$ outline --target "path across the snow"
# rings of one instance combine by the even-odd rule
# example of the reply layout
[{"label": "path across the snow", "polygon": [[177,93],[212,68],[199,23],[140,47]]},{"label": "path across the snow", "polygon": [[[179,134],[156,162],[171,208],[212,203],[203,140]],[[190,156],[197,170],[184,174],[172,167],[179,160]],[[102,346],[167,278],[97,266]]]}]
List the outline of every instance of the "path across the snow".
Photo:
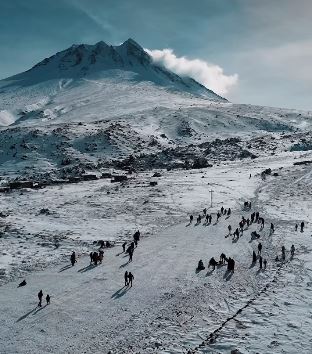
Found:
[{"label": "path across the snow", "polygon": [[[257,242],[250,242],[250,232],[259,226],[253,225],[238,242],[233,242],[231,237],[225,238],[228,224],[236,225],[241,218],[241,212],[226,219],[222,217],[218,224],[208,226],[183,224],[170,228],[155,236],[143,239],[134,253],[133,263],[128,263],[128,257],[120,253],[121,249],[113,248],[106,251],[103,264],[96,267],[89,266],[89,257],[81,257],[73,268],[65,264],[39,272],[34,273],[27,278],[27,286],[17,289],[17,283],[9,283],[1,288],[0,301],[1,308],[0,321],[4,329],[0,334],[3,353],[87,353],[92,352],[111,353],[180,353],[199,342],[201,337],[218,327],[220,323],[235,313],[258,288],[262,278],[269,277],[269,272],[258,272],[258,267],[250,268],[252,248],[256,248]],[[220,267],[214,272],[205,270],[197,274],[195,270],[199,259],[203,259],[206,266],[211,257],[218,259],[221,252],[236,259],[236,270],[233,276],[226,273],[226,266]],[[51,295],[51,305],[37,308],[37,294],[40,289]],[[135,276],[133,289],[123,288],[123,275],[126,270],[131,271]]]}]

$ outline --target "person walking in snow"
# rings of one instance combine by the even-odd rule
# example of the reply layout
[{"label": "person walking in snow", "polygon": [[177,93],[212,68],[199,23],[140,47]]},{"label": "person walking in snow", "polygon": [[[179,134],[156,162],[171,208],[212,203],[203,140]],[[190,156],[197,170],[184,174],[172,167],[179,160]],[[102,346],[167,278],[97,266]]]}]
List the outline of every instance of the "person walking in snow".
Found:
[{"label": "person walking in snow", "polygon": [[43,293],[41,289],[38,294],[39,304],[38,302],[38,307],[42,307],[42,303]]},{"label": "person walking in snow", "polygon": [[230,224],[228,227],[229,235],[231,235],[231,232],[232,228]]},{"label": "person walking in snow", "polygon": [[203,210],[203,214],[206,215],[207,209],[205,207]]},{"label": "person walking in snow", "polygon": [[295,226],[295,230],[297,233],[298,228],[298,224],[296,222]]},{"label": "person walking in snow", "polygon": [[197,270],[200,271],[205,269],[204,265],[202,260],[199,260]]},{"label": "person walking in snow", "polygon": [[189,223],[191,224],[193,221],[193,215],[190,215],[190,219]]},{"label": "person walking in snow", "polygon": [[220,264],[224,264],[226,260],[226,255],[223,253],[221,253],[220,258]]},{"label": "person walking in snow", "polygon": [[285,255],[285,250],[286,252],[285,246],[282,246],[282,260],[285,260],[286,256]]},{"label": "person walking in snow", "polygon": [[265,270],[267,267],[267,260],[265,259],[263,260],[264,268]]},{"label": "person walking in snow", "polygon": [[291,248],[290,252],[291,250],[291,255],[293,258],[295,250],[295,246],[293,245],[292,244]]},{"label": "person walking in snow", "polygon": [[137,246],[137,245],[140,239],[140,231],[138,230],[134,233],[133,237],[136,248]]},{"label": "person walking in snow", "polygon": [[50,305],[50,295],[48,294],[47,293],[46,300],[47,305]]},{"label": "person walking in snow", "polygon": [[95,266],[97,266],[97,265],[99,258],[98,254],[99,253],[95,252],[93,254],[93,261]]},{"label": "person walking in snow", "polygon": [[128,286],[128,271],[126,271],[124,275],[125,285],[126,286]]},{"label": "person walking in snow", "polygon": [[234,274],[235,266],[235,260],[233,259],[231,259],[231,270]]},{"label": "person walking in snow", "polygon": [[270,228],[270,233],[273,234],[275,230],[274,225],[272,222]]},{"label": "person walking in snow", "polygon": [[302,221],[300,225],[301,229],[301,232],[305,231],[304,230],[304,222]]},{"label": "person walking in snow", "polygon": [[262,249],[262,245],[260,242],[258,245],[258,255],[261,255]]},{"label": "person walking in snow", "polygon": [[76,259],[76,255],[74,251],[73,251],[70,258],[72,266],[75,266],[73,265],[77,262]]},{"label": "person walking in snow", "polygon": [[262,268],[262,266],[263,260],[261,255],[259,258],[259,266],[261,270]]},{"label": "person walking in snow", "polygon": [[223,205],[221,208],[221,215],[223,215],[224,209]]},{"label": "person walking in snow", "polygon": [[104,252],[101,248],[99,251],[99,254],[98,259],[100,264],[102,264],[102,263],[104,256]]},{"label": "person walking in snow", "polygon": [[90,256],[90,264],[92,264],[93,260],[93,252],[91,252],[89,256]]},{"label": "person walking in snow", "polygon": [[208,269],[211,265],[213,268],[214,271],[215,269],[215,268],[217,264],[217,263],[214,258],[215,257],[212,257],[209,262]]},{"label": "person walking in snow", "polygon": [[130,272],[129,271],[128,278],[128,286],[129,284],[131,288],[132,287],[132,283],[134,279],[134,277],[132,273]]},{"label": "person walking in snow", "polygon": [[125,242],[122,244],[123,252],[124,253],[125,253],[125,249],[127,244],[127,242]]},{"label": "person walking in snow", "polygon": [[129,256],[129,262],[132,262],[134,250],[134,248],[130,248],[128,252]]},{"label": "person walking in snow", "polygon": [[229,208],[227,212],[227,216],[230,216],[231,214],[231,208]]}]

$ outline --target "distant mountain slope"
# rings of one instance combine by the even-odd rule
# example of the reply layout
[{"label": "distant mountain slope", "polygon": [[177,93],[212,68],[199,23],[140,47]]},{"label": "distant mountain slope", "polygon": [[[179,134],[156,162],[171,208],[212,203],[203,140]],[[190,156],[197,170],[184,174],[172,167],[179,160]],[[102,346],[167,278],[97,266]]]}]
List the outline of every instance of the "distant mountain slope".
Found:
[{"label": "distant mountain slope", "polygon": [[[152,59],[141,46],[131,39],[118,46],[110,46],[103,42],[92,45],[74,45],[69,48],[43,60],[27,71],[0,81],[0,125],[5,126],[34,118],[55,118],[59,115],[58,102],[63,100],[65,96],[73,100],[87,97],[88,104],[92,105],[93,98],[99,112],[92,112],[92,120],[106,118],[101,115],[102,110],[110,110],[111,102],[121,101],[122,108],[120,113],[115,105],[113,114],[123,114],[136,111],[140,108],[154,107],[158,104],[167,104],[178,99],[190,98],[194,96],[220,102],[226,102],[226,100],[192,79],[187,77],[183,78],[164,68],[153,63]],[[67,107],[63,113],[72,110]],[[70,120],[65,117],[65,121]]]}]

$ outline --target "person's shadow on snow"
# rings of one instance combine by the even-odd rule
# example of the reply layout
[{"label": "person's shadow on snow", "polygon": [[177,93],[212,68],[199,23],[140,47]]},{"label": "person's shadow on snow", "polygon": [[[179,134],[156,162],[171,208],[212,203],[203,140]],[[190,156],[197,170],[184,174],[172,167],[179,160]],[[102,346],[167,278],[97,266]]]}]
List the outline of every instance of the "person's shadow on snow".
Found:
[{"label": "person's shadow on snow", "polygon": [[249,269],[253,268],[253,266],[254,268],[257,262],[252,262],[250,266],[249,265]]},{"label": "person's shadow on snow", "polygon": [[19,318],[16,322],[17,323],[28,317],[30,314],[34,313],[37,309],[37,307],[35,307],[35,308],[31,310],[27,313]]},{"label": "person's shadow on snow", "polygon": [[206,276],[211,276],[213,274],[214,270],[212,268],[209,272],[208,270],[205,276],[208,277]]},{"label": "person's shadow on snow", "polygon": [[188,227],[193,223],[190,222],[184,227]]},{"label": "person's shadow on snow", "polygon": [[130,262],[131,261],[127,261],[127,262],[119,266],[121,267],[118,268],[123,268],[127,266]]},{"label": "person's shadow on snow", "polygon": [[93,269],[97,266],[95,264],[91,264],[87,266],[78,270],[79,273],[83,273]]},{"label": "person's shadow on snow", "polygon": [[127,293],[129,291],[130,287],[126,286],[123,286],[123,287],[116,291],[111,297],[113,299],[117,299],[121,297]]},{"label": "person's shadow on snow", "polygon": [[36,315],[37,313],[41,311],[46,307],[47,307],[47,304],[43,305],[45,306],[37,307],[37,308],[32,314],[32,315]]},{"label": "person's shadow on snow", "polygon": [[72,268],[72,266],[73,265],[69,264],[63,267],[59,270],[59,273],[64,271],[70,268]]},{"label": "person's shadow on snow", "polygon": [[229,281],[232,277],[234,273],[233,271],[226,270],[226,272],[224,274],[223,278],[227,281]]}]

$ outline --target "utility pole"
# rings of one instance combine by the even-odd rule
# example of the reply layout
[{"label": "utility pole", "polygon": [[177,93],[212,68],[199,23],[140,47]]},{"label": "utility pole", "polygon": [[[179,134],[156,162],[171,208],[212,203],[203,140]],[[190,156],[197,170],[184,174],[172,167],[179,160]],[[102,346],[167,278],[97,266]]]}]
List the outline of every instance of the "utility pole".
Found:
[{"label": "utility pole", "polygon": [[213,191],[213,190],[208,191],[210,192],[211,198],[211,209],[213,205],[212,203],[213,197],[212,199]]}]

